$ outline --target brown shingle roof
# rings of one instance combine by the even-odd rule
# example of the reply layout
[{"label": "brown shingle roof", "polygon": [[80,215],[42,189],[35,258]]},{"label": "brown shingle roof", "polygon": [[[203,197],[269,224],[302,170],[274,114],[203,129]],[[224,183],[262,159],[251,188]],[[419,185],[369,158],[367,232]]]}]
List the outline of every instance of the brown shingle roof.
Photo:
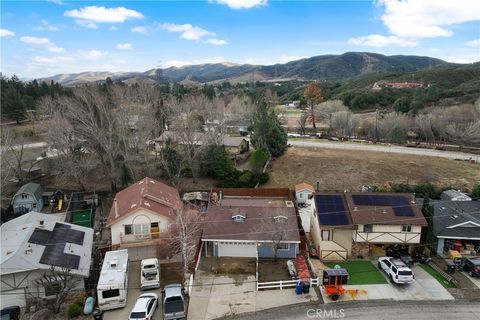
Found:
[{"label": "brown shingle roof", "polygon": [[[295,209],[291,207],[232,207],[210,206],[204,224],[204,229],[202,238],[205,240],[241,240],[264,241],[271,241],[274,234],[280,230],[285,230],[285,235],[282,241],[296,242],[300,242],[299,229]],[[278,228],[273,219],[276,216],[284,216],[288,218],[284,228]],[[243,222],[235,222],[231,217],[237,214],[247,217]]]},{"label": "brown shingle roof", "polygon": [[[353,224],[372,224],[397,225],[408,224],[424,226],[428,225],[421,211],[421,207],[410,200],[414,199],[413,194],[403,193],[345,193],[345,197]],[[352,195],[363,195],[365,196],[372,195],[390,197],[388,196],[402,197],[407,200],[410,207],[414,214],[413,216],[399,216],[395,214],[392,206],[385,206],[361,205],[355,204]]]},{"label": "brown shingle roof", "polygon": [[178,191],[174,188],[147,177],[141,180],[117,193],[109,214],[107,221],[107,225],[110,226],[115,222],[127,216],[131,213],[139,208],[143,208],[162,215],[169,216],[173,214],[174,210],[177,210],[181,208],[182,204]]}]

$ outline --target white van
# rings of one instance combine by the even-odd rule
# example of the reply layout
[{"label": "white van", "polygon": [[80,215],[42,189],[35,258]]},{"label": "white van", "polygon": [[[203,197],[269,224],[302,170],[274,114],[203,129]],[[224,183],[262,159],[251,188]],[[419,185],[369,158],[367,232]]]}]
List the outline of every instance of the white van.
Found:
[{"label": "white van", "polygon": [[99,309],[102,310],[108,310],[125,307],[127,301],[128,285],[128,252],[127,248],[122,250],[112,251],[107,252],[104,259],[101,272],[97,286],[97,294]]},{"label": "white van", "polygon": [[160,288],[160,273],[159,262],[157,258],[151,258],[149,259],[145,259],[141,261],[141,273],[140,277],[141,281],[141,290],[153,288]]}]

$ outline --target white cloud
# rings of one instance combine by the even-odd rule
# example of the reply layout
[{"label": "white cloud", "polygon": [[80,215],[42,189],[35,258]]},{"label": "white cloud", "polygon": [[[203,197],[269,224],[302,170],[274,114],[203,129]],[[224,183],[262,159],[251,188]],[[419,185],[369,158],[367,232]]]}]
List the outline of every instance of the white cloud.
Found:
[{"label": "white cloud", "polygon": [[116,59],[115,62],[119,64],[127,64],[128,62],[127,60],[123,59]]},{"label": "white cloud", "polygon": [[198,40],[205,36],[213,36],[216,34],[199,27],[193,26],[190,24],[181,24],[167,23],[163,23],[159,28],[172,32],[181,33],[181,38],[188,40]]},{"label": "white cloud", "polygon": [[65,49],[57,46],[47,38],[43,38],[27,36],[24,36],[20,38],[22,42],[42,48],[43,48],[49,51],[57,53],[60,53],[65,51]]},{"label": "white cloud", "polygon": [[351,38],[348,40],[348,44],[361,45],[365,46],[378,47],[384,47],[394,45],[402,47],[409,47],[416,46],[418,42],[404,39],[394,36],[385,36],[376,34],[370,35],[361,37]]},{"label": "white cloud", "polygon": [[228,42],[224,40],[220,39],[212,38],[205,40],[205,43],[219,46],[228,44]]},{"label": "white cloud", "polygon": [[201,59],[196,59],[191,61],[173,60],[166,61],[164,64],[164,67],[181,67],[189,65],[201,64],[214,63],[220,63],[225,62],[225,59],[221,57],[215,57],[211,58]]},{"label": "white cloud", "polygon": [[0,29],[0,37],[14,36],[15,34],[14,32],[7,29]]},{"label": "white cloud", "polygon": [[54,3],[60,5],[64,5],[65,3],[61,0],[46,0],[49,2]]},{"label": "white cloud", "polygon": [[148,31],[149,27],[147,26],[138,26],[131,28],[131,32],[137,33],[148,34]]},{"label": "white cloud", "polygon": [[117,29],[117,27],[115,26],[111,26],[110,25],[109,30],[116,31]]},{"label": "white cloud", "polygon": [[76,60],[74,58],[66,56],[44,57],[46,56],[35,56],[31,58],[31,61],[38,64],[49,64],[68,63],[73,62]]},{"label": "white cloud", "polygon": [[476,40],[471,40],[465,43],[467,46],[474,47],[480,47],[480,39],[474,39]]},{"label": "white cloud", "polygon": [[78,50],[78,53],[81,58],[89,60],[96,60],[104,56],[105,54],[105,53],[99,50],[86,50],[88,51],[82,50]]},{"label": "white cloud", "polygon": [[59,28],[56,26],[48,24],[50,23],[46,20],[42,19],[41,21],[41,25],[33,28],[33,30],[40,31],[59,31]]},{"label": "white cloud", "polygon": [[129,43],[120,43],[116,45],[117,49],[122,50],[132,50],[133,48],[131,44]]},{"label": "white cloud", "polygon": [[446,37],[453,35],[453,31],[447,27],[452,25],[472,21],[480,21],[479,9],[477,0],[424,0],[420,1],[416,0],[378,0],[377,5],[384,8],[384,13],[380,18],[392,34],[404,38],[423,38]]},{"label": "white cloud", "polygon": [[375,0],[376,7],[383,9],[383,13],[380,18],[389,31],[391,35],[383,35],[375,34],[349,39],[348,43],[352,44],[379,47],[383,47],[393,45],[405,47],[408,46],[416,46],[422,38],[451,37],[454,33],[451,26],[473,21],[480,21],[477,0],[424,0],[420,1],[416,0]]},{"label": "white cloud", "polygon": [[226,5],[233,9],[248,9],[256,7],[264,6],[267,4],[267,0],[209,0],[209,2],[214,3],[216,3]]},{"label": "white cloud", "polygon": [[137,11],[125,8],[125,7],[108,8],[101,6],[102,7],[94,6],[89,6],[78,9],[64,11],[64,16],[69,17],[75,19],[76,23],[84,27],[96,29],[97,27],[96,23],[122,23],[128,20],[133,19],[140,19],[144,18],[143,14]]}]

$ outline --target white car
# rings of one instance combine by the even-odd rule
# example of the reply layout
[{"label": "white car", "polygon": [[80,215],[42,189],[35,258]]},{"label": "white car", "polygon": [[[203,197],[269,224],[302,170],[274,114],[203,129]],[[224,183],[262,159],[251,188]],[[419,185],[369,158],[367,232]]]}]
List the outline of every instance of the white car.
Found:
[{"label": "white car", "polygon": [[146,293],[141,295],[137,298],[136,302],[129,316],[128,320],[152,320],[154,312],[158,305],[158,295],[154,293]]},{"label": "white car", "polygon": [[153,288],[160,288],[160,269],[159,260],[156,258],[151,258],[149,259],[145,259],[141,261],[141,290]]},{"label": "white car", "polygon": [[412,283],[415,279],[414,275],[411,269],[402,261],[398,259],[395,259],[391,257],[380,257],[378,260],[378,267],[386,273],[392,283],[403,284]]}]

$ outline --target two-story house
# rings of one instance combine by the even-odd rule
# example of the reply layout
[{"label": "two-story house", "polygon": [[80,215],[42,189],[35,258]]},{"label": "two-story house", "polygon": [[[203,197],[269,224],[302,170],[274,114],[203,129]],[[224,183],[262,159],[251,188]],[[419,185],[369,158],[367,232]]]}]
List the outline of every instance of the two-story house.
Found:
[{"label": "two-story house", "polygon": [[385,193],[345,193],[345,197],[353,224],[357,226],[353,234],[352,255],[355,256],[378,255],[383,255],[387,245],[400,244],[407,246],[411,249],[420,242],[422,228],[428,225],[421,211],[421,206],[416,203],[413,194]]},{"label": "two-story house", "polygon": [[20,215],[32,211],[41,212],[44,204],[43,201],[43,189],[38,183],[29,183],[25,184],[17,191],[12,200],[13,211],[15,215]]},{"label": "two-story house", "polygon": [[110,227],[111,233],[112,249],[129,248],[129,256],[131,260],[141,259],[156,256],[156,246],[168,230],[169,226],[175,215],[181,209],[183,205],[177,189],[147,177],[117,193],[111,208],[107,221],[107,226]]}]

